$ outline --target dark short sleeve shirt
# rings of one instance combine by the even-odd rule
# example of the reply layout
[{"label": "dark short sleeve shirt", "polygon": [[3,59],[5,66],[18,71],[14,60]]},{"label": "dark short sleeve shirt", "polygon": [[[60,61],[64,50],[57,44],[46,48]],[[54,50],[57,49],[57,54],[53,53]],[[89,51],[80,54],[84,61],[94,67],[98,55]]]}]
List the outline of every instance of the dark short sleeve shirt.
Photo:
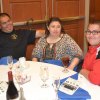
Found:
[{"label": "dark short sleeve shirt", "polygon": [[12,58],[18,59],[20,57],[25,57],[26,55],[26,49],[27,45],[33,43],[35,40],[36,31],[34,30],[26,30],[20,29],[22,30],[14,30],[10,33],[8,33],[2,32],[0,29],[0,58],[6,56],[11,55],[14,57]]}]

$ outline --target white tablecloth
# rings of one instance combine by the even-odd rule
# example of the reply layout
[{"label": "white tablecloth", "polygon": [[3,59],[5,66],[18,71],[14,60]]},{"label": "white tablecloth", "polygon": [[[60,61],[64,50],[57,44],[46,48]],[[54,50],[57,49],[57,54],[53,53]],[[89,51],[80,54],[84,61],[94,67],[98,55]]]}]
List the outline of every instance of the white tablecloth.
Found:
[{"label": "white tablecloth", "polygon": [[[61,80],[62,79],[66,77],[68,77],[76,73],[76,72],[69,70],[69,72],[67,73],[62,72],[63,68],[64,67],[60,67],[55,65],[49,64],[38,62],[27,61],[28,65],[29,64],[28,68],[29,67],[27,71],[29,72],[27,73],[31,75],[31,81],[26,83],[23,85],[22,86],[24,90],[24,93],[26,100],[54,100],[55,98],[55,93],[53,88],[51,84],[51,78],[55,76],[60,76]],[[78,79],[80,82],[81,88],[86,89],[84,90],[88,91],[91,96],[91,100],[99,100],[100,94],[100,87],[96,85],[91,84],[90,82],[81,75],[80,74]],[[49,72],[49,80],[46,82],[50,85],[49,86],[48,88],[41,88],[42,81],[41,80],[39,74],[40,70],[40,66],[48,66]],[[7,73],[9,69],[8,70],[8,66],[6,66],[0,65],[0,81],[8,81],[8,78]],[[6,90],[4,93],[0,94],[0,100],[6,100]],[[18,86],[19,85],[16,85],[17,87],[19,90]],[[16,84],[16,80],[15,83]]]}]

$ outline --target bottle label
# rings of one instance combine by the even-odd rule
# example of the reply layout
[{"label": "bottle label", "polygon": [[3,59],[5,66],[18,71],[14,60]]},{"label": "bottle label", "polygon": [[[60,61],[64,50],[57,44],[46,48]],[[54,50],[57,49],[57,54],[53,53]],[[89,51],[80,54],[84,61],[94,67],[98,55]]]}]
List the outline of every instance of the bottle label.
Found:
[{"label": "bottle label", "polygon": [[8,74],[8,80],[10,81],[14,80],[13,79],[12,71],[9,71]]}]

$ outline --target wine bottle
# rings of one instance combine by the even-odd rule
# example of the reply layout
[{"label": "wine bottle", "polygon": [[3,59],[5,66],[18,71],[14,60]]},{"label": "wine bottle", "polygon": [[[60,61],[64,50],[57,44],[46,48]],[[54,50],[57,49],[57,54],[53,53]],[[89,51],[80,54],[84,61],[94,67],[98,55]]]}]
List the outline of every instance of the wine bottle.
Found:
[{"label": "wine bottle", "polygon": [[8,78],[9,82],[8,87],[6,94],[6,96],[7,100],[16,100],[18,97],[18,92],[16,87],[15,86],[13,79],[12,71],[9,71],[8,74]]}]

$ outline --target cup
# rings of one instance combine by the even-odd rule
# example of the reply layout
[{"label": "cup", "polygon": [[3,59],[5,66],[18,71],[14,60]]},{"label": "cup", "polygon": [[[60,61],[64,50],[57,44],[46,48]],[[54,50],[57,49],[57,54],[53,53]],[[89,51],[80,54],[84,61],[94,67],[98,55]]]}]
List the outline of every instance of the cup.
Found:
[{"label": "cup", "polygon": [[62,57],[62,60],[61,58],[63,65],[64,66],[68,67],[69,61],[69,57]]},{"label": "cup", "polygon": [[63,72],[68,72],[68,70],[66,68],[68,67],[69,61],[69,57],[62,57],[62,60],[61,58],[63,65],[64,69]]},{"label": "cup", "polygon": [[26,68],[26,58],[24,57],[20,57],[19,60],[19,66],[23,68],[23,69]]},{"label": "cup", "polygon": [[48,83],[47,85],[46,82],[49,78],[49,74],[48,67],[46,66],[41,66],[40,69],[40,77],[43,82],[44,83],[40,86],[43,88],[44,88],[48,87]]},{"label": "cup", "polygon": [[13,64],[13,57],[11,56],[7,56],[7,63],[9,67],[10,70],[12,70]]},{"label": "cup", "polygon": [[31,80],[31,75],[29,74],[29,70],[27,69],[23,69],[20,67],[16,67],[14,74],[15,72],[15,79],[17,80],[18,84],[22,85],[23,84]]},{"label": "cup", "polygon": [[59,76],[55,76],[54,78],[53,76],[53,84],[52,84],[55,92],[56,94],[56,100],[60,100],[58,96],[58,92],[60,85],[60,77]]}]

